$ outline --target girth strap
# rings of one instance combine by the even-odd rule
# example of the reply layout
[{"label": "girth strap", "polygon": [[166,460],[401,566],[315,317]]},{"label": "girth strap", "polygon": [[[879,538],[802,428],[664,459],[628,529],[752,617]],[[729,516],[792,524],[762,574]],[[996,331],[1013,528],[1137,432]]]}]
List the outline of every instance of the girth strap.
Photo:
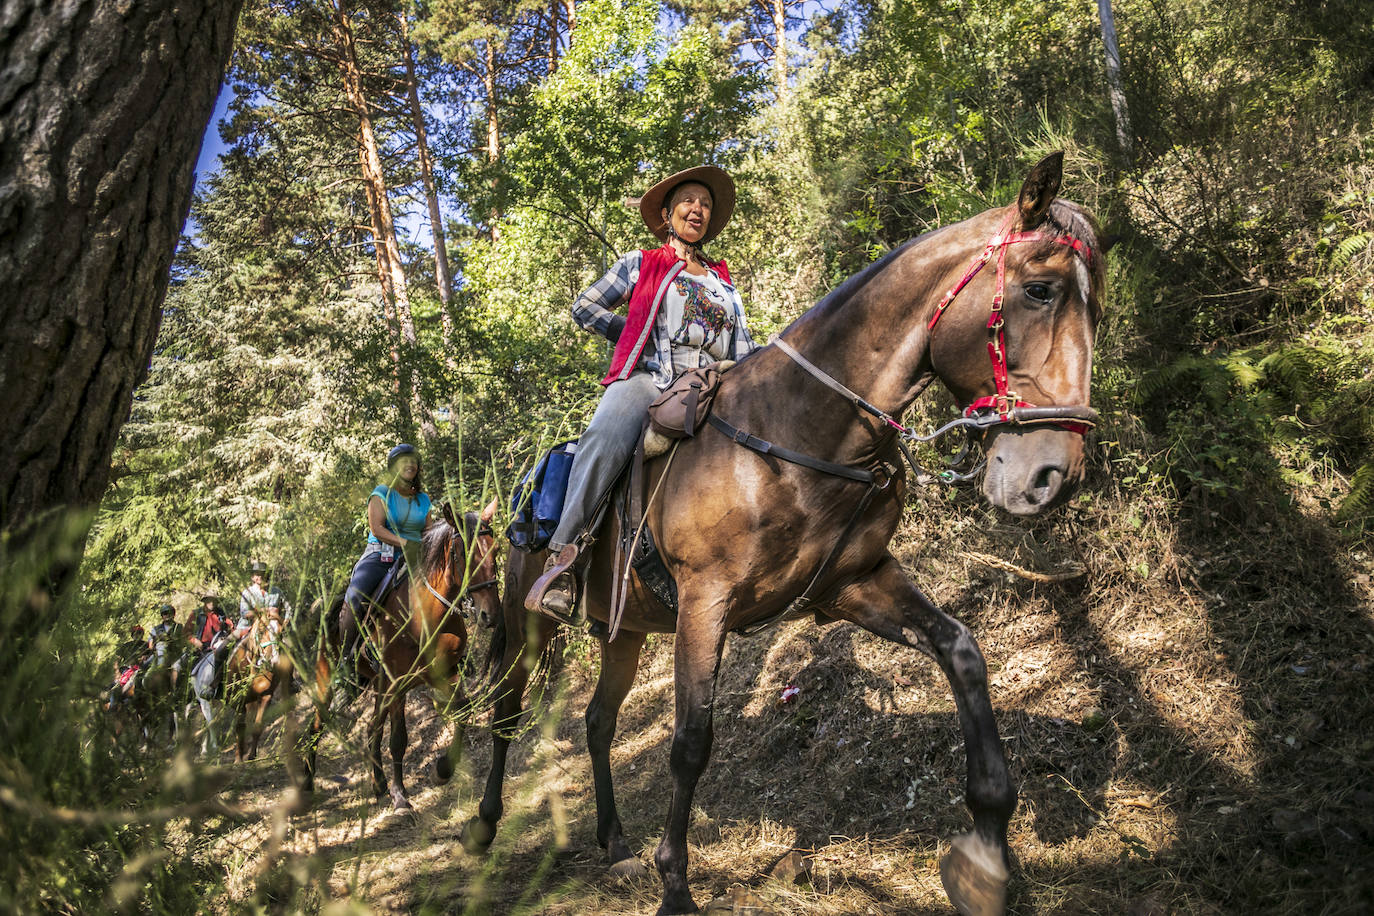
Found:
[{"label": "girth strap", "polygon": [[712,412],[707,419],[712,426],[735,442],[760,454],[773,456],[785,461],[803,466],[827,474],[859,482],[871,484],[876,480],[872,471],[839,464],[826,461],[776,445],[766,440],[761,439],[735,427]]}]

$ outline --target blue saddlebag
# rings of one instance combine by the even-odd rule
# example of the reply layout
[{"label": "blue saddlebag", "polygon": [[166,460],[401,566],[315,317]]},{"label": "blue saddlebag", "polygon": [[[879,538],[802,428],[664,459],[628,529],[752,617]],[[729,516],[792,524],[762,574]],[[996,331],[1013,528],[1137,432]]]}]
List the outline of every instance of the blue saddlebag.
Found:
[{"label": "blue saddlebag", "polygon": [[537,551],[546,548],[556,529],[561,516],[577,440],[572,440],[552,447],[541,459],[535,468],[522,479],[511,498],[512,521],[505,533],[513,547],[527,551]]}]

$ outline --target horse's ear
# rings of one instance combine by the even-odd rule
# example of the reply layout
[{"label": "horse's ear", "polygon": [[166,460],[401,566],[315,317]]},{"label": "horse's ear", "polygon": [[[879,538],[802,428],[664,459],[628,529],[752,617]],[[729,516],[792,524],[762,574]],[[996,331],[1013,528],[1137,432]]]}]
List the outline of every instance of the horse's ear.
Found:
[{"label": "horse's ear", "polygon": [[480,515],[480,521],[484,524],[490,525],[495,517],[498,507],[498,499],[493,499],[483,510]]},{"label": "horse's ear", "polygon": [[1042,223],[1061,186],[1062,176],[1063,152],[1059,151],[1051,154],[1043,159],[1033,168],[1023,184],[1018,199],[1018,206],[1022,228],[1031,229]]},{"label": "horse's ear", "polygon": [[450,527],[456,529],[459,527],[455,520],[450,503],[446,501],[441,504],[443,517]]},{"label": "horse's ear", "polygon": [[1104,255],[1112,249],[1124,237],[1120,234],[1104,234],[1098,238],[1098,249],[1100,253]]}]

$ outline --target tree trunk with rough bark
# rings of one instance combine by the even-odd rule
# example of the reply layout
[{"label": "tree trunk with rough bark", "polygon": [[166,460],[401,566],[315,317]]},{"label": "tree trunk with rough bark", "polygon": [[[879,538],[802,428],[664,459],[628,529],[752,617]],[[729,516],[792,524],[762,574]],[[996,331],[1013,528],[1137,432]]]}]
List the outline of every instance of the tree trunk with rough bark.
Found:
[{"label": "tree trunk with rough bark", "polygon": [[409,37],[409,25],[406,14],[403,10],[399,15],[401,39],[406,73],[407,94],[413,127],[416,136],[417,154],[429,215],[435,255],[435,278],[441,302],[440,312],[446,364],[451,372],[456,372],[456,348],[453,313],[451,272],[446,249],[446,241],[423,109],[419,96],[413,49]]},{"label": "tree trunk with rough bark", "polygon": [[0,16],[0,232],[0,425],[7,439],[0,453],[0,530],[16,531],[48,510],[96,506],[103,494],[118,430],[129,414],[134,389],[145,377],[157,333],[174,251],[191,202],[195,164],[230,52],[241,0],[141,0],[136,4],[73,0],[60,4],[11,0]]},{"label": "tree trunk with rough bark", "polygon": [[1102,36],[1104,45],[1109,93],[1114,115],[1118,142],[1122,152],[1129,164],[1134,156],[1129,113],[1121,78],[1121,62],[1118,47],[1113,12],[1110,0],[1098,0]]},{"label": "tree trunk with rough bark", "polygon": [[340,53],[339,65],[347,98],[359,121],[360,164],[367,192],[383,295],[394,310],[394,319],[400,335],[399,364],[403,399],[407,399],[413,419],[418,422],[425,441],[431,441],[437,437],[437,428],[423,401],[413,361],[418,350],[416,334],[408,296],[408,284],[400,255],[381,157],[369,106],[363,88],[351,21],[345,0],[334,0],[335,33]]},{"label": "tree trunk with rough bark", "polygon": [[[483,82],[486,101],[485,108],[487,131],[487,143],[486,150],[487,160],[490,165],[496,165],[500,158],[500,127],[498,109],[496,74],[496,56],[492,41],[488,40],[485,44],[485,61],[486,65]],[[489,216],[489,235],[493,243],[500,242],[499,224],[501,216],[499,209],[494,206]],[[493,191],[495,191],[495,179],[493,179]]]},{"label": "tree trunk with rough bark", "polygon": [[785,0],[771,0],[769,11],[772,19],[774,30],[774,58],[773,62],[774,76],[778,102],[786,97],[788,89],[788,53],[786,31],[787,9]]}]

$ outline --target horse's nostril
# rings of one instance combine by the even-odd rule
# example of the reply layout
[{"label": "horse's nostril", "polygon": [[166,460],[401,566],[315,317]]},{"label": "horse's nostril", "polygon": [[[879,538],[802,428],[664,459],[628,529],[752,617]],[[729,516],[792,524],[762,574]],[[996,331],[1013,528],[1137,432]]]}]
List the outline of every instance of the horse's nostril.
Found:
[{"label": "horse's nostril", "polygon": [[1048,502],[1057,494],[1062,484],[1064,477],[1062,470],[1054,466],[1047,466],[1040,469],[1036,476],[1032,487],[1026,494],[1028,501],[1036,505]]}]

